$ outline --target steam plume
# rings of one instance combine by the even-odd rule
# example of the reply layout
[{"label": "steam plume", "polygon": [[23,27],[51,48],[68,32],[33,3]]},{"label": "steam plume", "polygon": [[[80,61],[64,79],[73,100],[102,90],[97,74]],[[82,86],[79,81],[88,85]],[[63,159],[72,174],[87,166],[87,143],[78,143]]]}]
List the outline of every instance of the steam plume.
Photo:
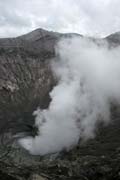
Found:
[{"label": "steam plume", "polygon": [[37,154],[44,155],[50,153],[58,152],[64,149],[68,150],[78,143],[79,139],[84,139],[93,138],[96,130],[97,123],[101,121],[108,124],[110,117],[110,102],[115,101],[120,102],[120,48],[109,49],[106,43],[101,45],[97,45],[93,42],[87,39],[75,37],[72,38],[64,39],[59,42],[56,48],[56,54],[58,58],[52,62],[51,66],[53,70],[54,75],[58,78],[58,83],[50,93],[52,100],[49,106],[49,108],[44,110],[38,109],[33,113],[36,117],[35,123],[39,130],[39,135],[34,138],[32,137],[27,137],[20,140],[21,145],[25,148],[32,154]]}]

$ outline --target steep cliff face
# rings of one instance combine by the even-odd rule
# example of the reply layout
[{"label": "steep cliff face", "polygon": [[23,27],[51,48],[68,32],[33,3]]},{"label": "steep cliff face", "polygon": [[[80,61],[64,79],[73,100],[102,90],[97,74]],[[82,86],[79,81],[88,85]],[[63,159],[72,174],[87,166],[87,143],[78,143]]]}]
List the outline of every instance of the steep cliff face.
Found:
[{"label": "steep cliff face", "polygon": [[[5,95],[6,101],[10,100],[10,102],[8,103],[14,104],[15,98],[17,104],[12,106],[20,105],[23,110],[24,105],[25,103],[27,107],[29,107],[28,109],[35,108],[38,104],[37,100],[41,105],[41,107],[47,106],[48,102],[47,101],[48,93],[52,87],[52,84],[54,84],[52,75],[49,62],[51,58],[55,58],[55,53],[54,49],[56,42],[57,42],[60,35],[57,33],[50,32],[40,29],[38,29],[26,35],[21,36],[16,38],[10,38],[0,39],[0,86],[1,100],[3,96],[4,93]],[[36,102],[33,101],[33,107],[31,107],[30,102],[32,97]],[[38,93],[40,98],[40,99],[37,97]],[[3,106],[7,106],[3,102]],[[7,110],[8,109],[4,107],[4,109],[6,109]],[[38,101],[37,98],[39,99]],[[5,100],[1,101],[2,102]]]},{"label": "steep cliff face", "polygon": [[[119,177],[119,166],[114,167],[114,163],[119,163],[119,151],[120,143],[118,138],[120,134],[119,130],[120,126],[119,119],[120,112],[119,108],[114,107],[113,112],[113,118],[115,123],[112,122],[110,126],[99,131],[97,138],[89,141],[83,145],[79,145],[68,153],[64,152],[58,155],[49,155],[45,157],[35,156],[30,155],[24,149],[20,148],[16,141],[16,138],[13,138],[16,133],[23,133],[22,136],[27,135],[35,136],[37,132],[34,126],[34,119],[31,113],[39,106],[44,109],[48,106],[51,100],[49,96],[49,93],[56,83],[56,80],[51,71],[50,62],[53,58],[56,58],[55,51],[55,47],[60,38],[65,37],[63,38],[74,36],[81,36],[81,35],[72,33],[70,34],[63,34],[47,31],[42,29],[38,29],[34,31],[22,36],[14,38],[6,38],[0,39],[0,143],[1,147],[0,152],[0,169],[4,175],[6,174],[6,180],[10,175],[18,179],[29,179],[33,177],[33,174],[41,174],[44,179],[64,179],[62,180],[69,179],[73,180],[76,179],[98,179],[99,173],[101,178],[107,179]],[[120,32],[107,37],[103,40],[99,39],[95,40],[97,43],[106,39],[112,47],[120,45]],[[106,154],[110,153],[109,158]],[[114,161],[113,163],[112,157]]]}]

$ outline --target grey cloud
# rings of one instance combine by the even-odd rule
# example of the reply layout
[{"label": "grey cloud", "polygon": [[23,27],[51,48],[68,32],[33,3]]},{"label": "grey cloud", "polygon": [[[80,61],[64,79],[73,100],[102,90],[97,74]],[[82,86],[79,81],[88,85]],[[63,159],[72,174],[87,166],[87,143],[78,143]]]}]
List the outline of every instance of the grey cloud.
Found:
[{"label": "grey cloud", "polygon": [[21,0],[22,1],[16,0],[5,0],[0,3],[0,24],[1,28],[0,32],[0,36],[14,36],[22,34],[32,30],[36,28],[45,28],[49,30],[57,31],[62,32],[75,32],[86,35],[98,36],[104,36],[113,32],[120,30],[120,0],[97,0],[99,1],[93,0],[38,0],[25,0],[27,1]]}]

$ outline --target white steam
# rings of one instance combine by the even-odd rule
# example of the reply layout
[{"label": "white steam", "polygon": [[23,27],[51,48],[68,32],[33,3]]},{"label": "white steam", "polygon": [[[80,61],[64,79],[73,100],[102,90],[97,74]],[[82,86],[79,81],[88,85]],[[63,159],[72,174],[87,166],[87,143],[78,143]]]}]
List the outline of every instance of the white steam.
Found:
[{"label": "white steam", "polygon": [[36,117],[36,125],[39,129],[39,135],[34,138],[32,137],[26,137],[20,140],[21,145],[25,148],[32,154],[36,154],[45,155],[45,154],[58,152],[64,149],[68,150],[78,143],[79,139],[86,139],[94,137],[95,132],[97,123],[101,121],[108,123],[110,116],[110,102],[115,101],[120,102],[120,48],[109,49],[106,44],[99,46],[91,41],[82,38],[74,37],[75,38],[61,40],[56,48],[56,53],[58,58],[52,63],[53,72],[58,79],[58,83],[50,93],[52,100],[50,104],[48,109],[43,110],[39,109],[34,112],[34,114]]}]

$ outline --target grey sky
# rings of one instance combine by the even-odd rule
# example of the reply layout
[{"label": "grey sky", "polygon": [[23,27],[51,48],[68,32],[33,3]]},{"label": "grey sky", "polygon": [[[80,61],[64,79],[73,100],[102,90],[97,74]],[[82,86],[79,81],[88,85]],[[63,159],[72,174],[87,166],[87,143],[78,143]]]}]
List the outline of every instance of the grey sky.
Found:
[{"label": "grey sky", "polygon": [[95,36],[104,36],[113,32],[120,31],[120,0],[4,0],[0,2],[0,37],[5,37],[21,35],[37,28],[44,28],[50,30],[62,32],[75,32],[86,35]]}]

